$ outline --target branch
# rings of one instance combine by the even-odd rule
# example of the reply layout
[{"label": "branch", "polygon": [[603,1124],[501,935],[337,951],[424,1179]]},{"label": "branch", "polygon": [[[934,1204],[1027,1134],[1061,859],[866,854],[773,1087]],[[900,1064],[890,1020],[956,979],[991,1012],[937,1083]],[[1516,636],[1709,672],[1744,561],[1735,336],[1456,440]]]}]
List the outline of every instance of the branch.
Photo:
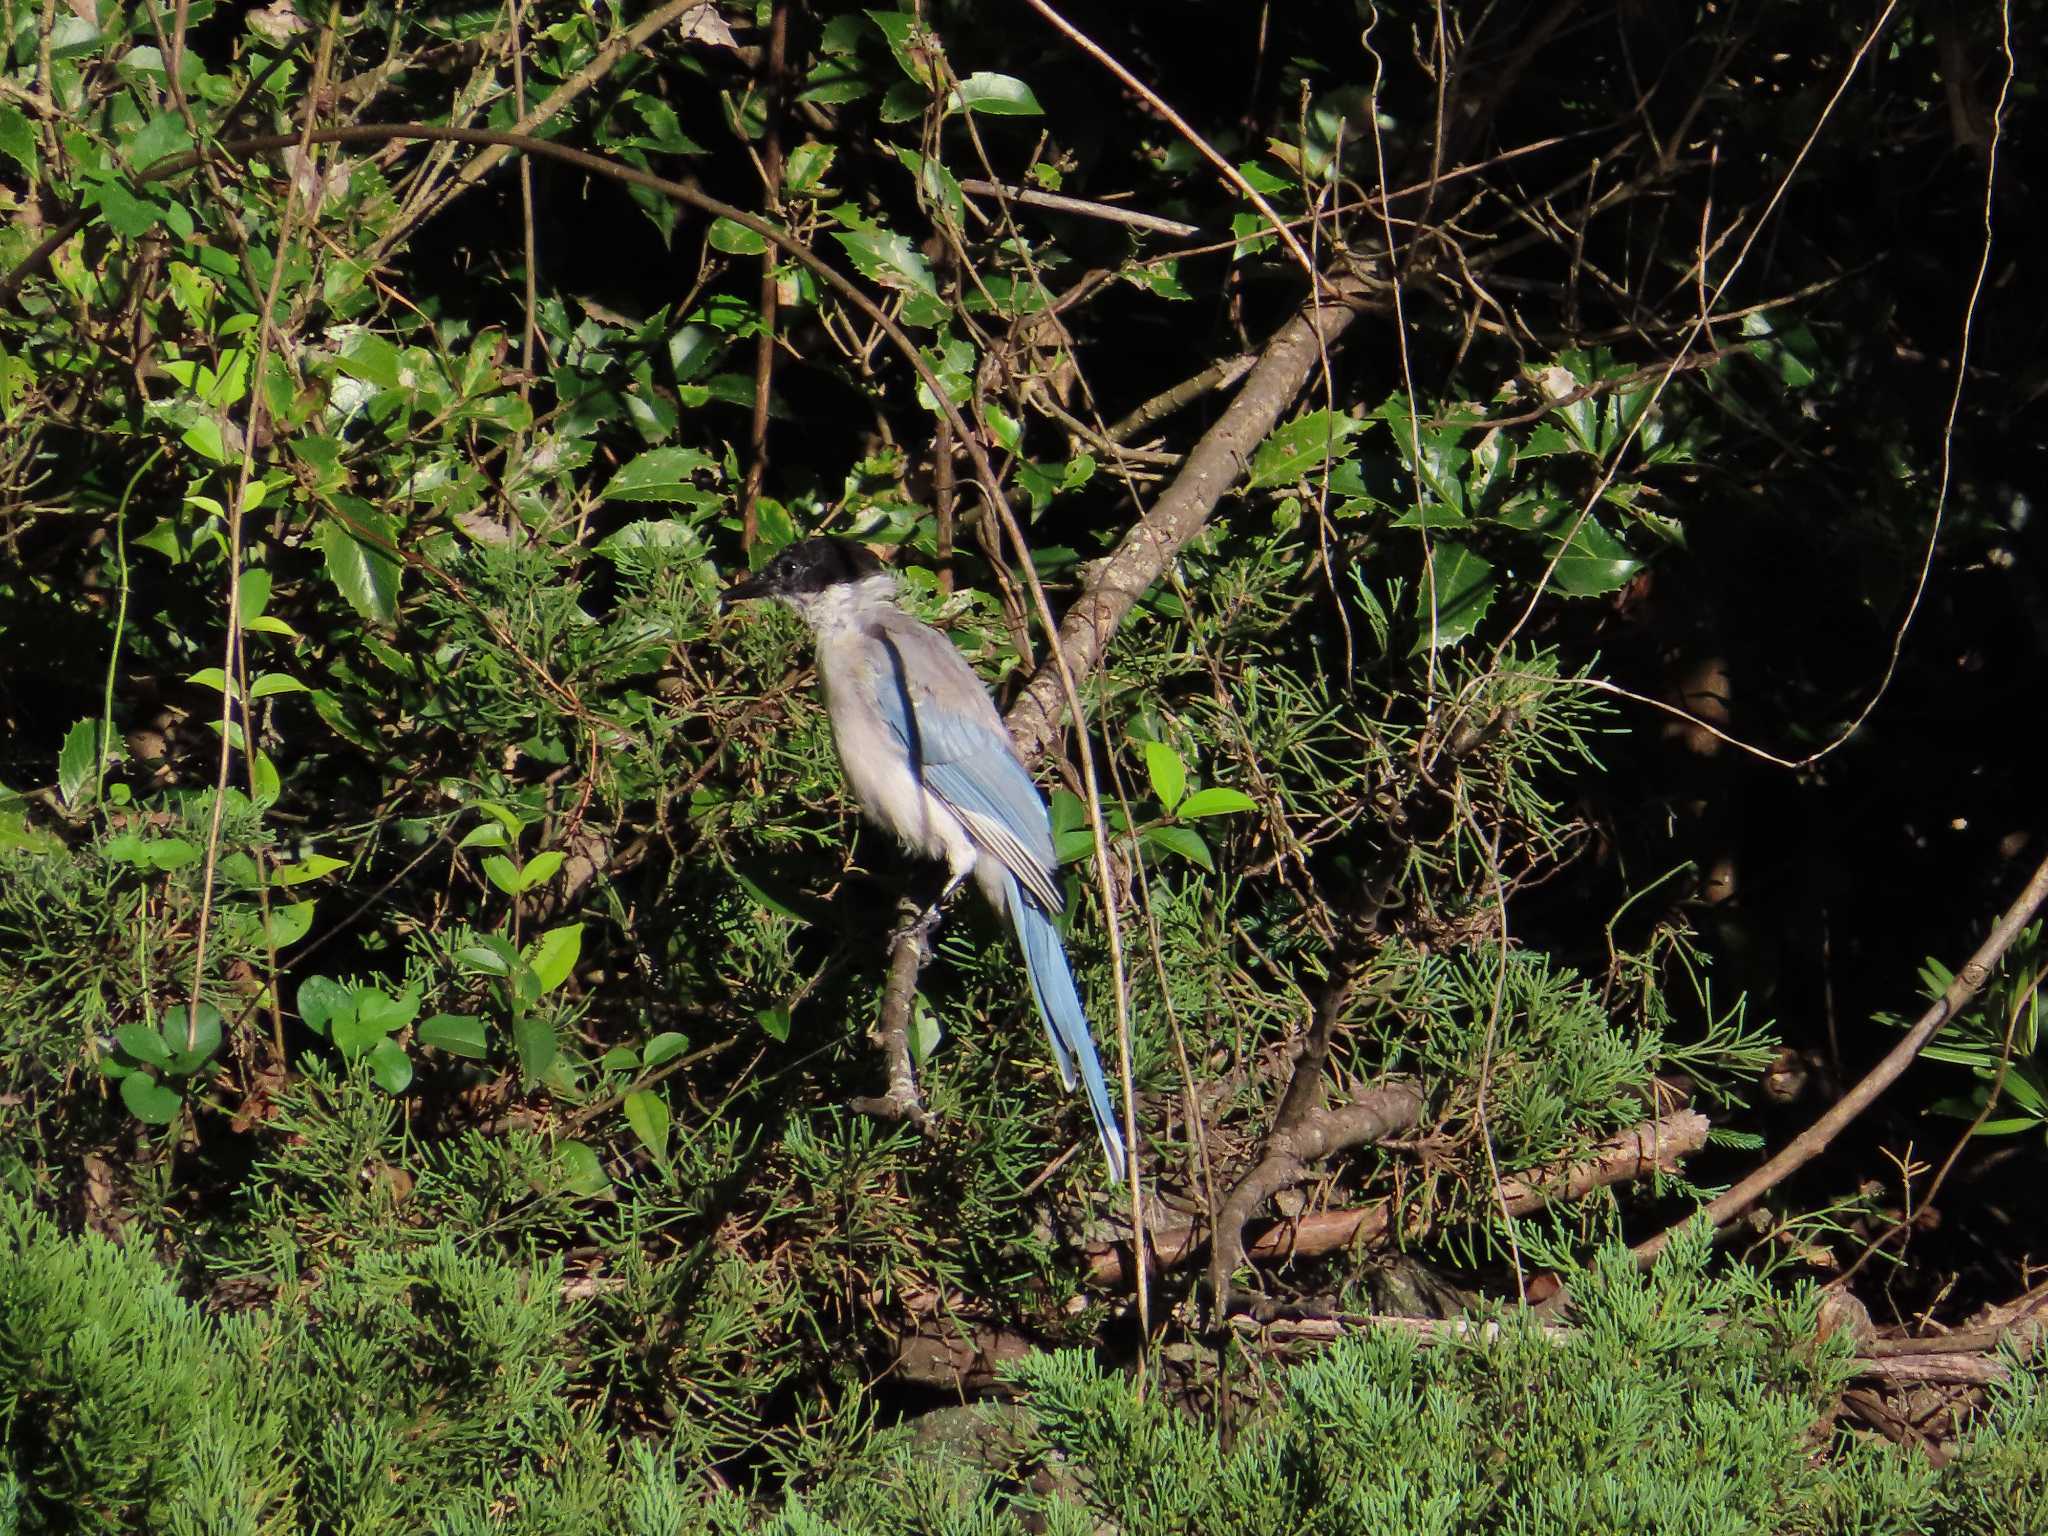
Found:
[{"label": "branch", "polygon": [[903,921],[891,946],[889,971],[877,1023],[867,1036],[883,1055],[889,1088],[882,1096],[854,1098],[850,1106],[856,1112],[909,1123],[924,1131],[931,1125],[931,1116],[922,1104],[910,1052],[910,1032],[917,980],[926,951],[916,927],[921,909],[906,897],[899,904],[899,915]]},{"label": "branch", "polygon": [[[1639,1125],[1603,1142],[1586,1159],[1527,1171],[1501,1183],[1506,1205],[1511,1215],[1524,1216],[1555,1202],[1578,1200],[1596,1189],[1675,1169],[1681,1160],[1705,1147],[1710,1124],[1703,1114],[1687,1110]],[[1364,1207],[1320,1212],[1295,1221],[1277,1223],[1245,1247],[1248,1259],[1317,1256],[1360,1242],[1376,1242],[1392,1229],[1395,1218],[1393,1202],[1382,1199]],[[1191,1261],[1208,1242],[1208,1232],[1199,1225],[1156,1231],[1149,1251],[1152,1263],[1163,1270]],[[1112,1245],[1091,1248],[1088,1281],[1100,1285],[1122,1283],[1127,1277],[1129,1262],[1126,1248]],[[1420,1229],[1422,1222],[1411,1217],[1410,1230]]]},{"label": "branch", "polygon": [[958,183],[961,191],[966,194],[996,197],[1027,206],[1119,223],[1138,229],[1182,237],[1191,237],[1202,233],[1199,226],[1109,204],[979,179],[963,178]]},{"label": "branch", "polygon": [[[1076,680],[1095,671],[1112,635],[1150,585],[1164,573],[1182,546],[1205,528],[1219,501],[1239,482],[1250,456],[1303,386],[1326,349],[1362,313],[1365,285],[1349,277],[1330,284],[1339,303],[1312,297],[1269,341],[1231,405],[1195,446],[1171,485],[1090,575],[1081,596],[1070,606],[1059,629],[1059,645]],[[1053,668],[1042,667],[1013,703],[1006,721],[1027,763],[1042,755],[1054,737],[1063,700],[1062,682]]]},{"label": "branch", "polygon": [[[1944,994],[1929,1007],[1906,1035],[1868,1074],[1777,1155],[1704,1208],[1706,1216],[1718,1227],[1739,1214],[1825,1150],[1836,1136],[1904,1072],[1940,1029],[1968,1004],[1989,978],[2001,958],[2048,897],[2048,860],[2044,860],[1980,947],[1963,966]],[[1639,1261],[1647,1265],[1669,1241],[1682,1222],[1637,1245],[1634,1252]]]}]

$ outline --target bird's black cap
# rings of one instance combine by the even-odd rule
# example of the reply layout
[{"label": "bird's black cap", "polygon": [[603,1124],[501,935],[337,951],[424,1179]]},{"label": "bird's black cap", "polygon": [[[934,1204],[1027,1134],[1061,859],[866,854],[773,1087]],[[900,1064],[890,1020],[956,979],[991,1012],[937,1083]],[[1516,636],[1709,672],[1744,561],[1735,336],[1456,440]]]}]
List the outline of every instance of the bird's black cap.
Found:
[{"label": "bird's black cap", "polygon": [[803,540],[785,547],[756,572],[726,588],[721,597],[723,607],[751,599],[774,597],[801,597],[814,595],[835,586],[856,582],[883,572],[887,568],[866,546],[848,539],[826,536]]}]

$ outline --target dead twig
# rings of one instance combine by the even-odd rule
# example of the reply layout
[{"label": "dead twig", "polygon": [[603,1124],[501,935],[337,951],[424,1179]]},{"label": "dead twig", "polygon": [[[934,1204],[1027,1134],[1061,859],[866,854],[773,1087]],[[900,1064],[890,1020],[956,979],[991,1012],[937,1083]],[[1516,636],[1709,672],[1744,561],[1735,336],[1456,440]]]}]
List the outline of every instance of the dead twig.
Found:
[{"label": "dead twig", "polygon": [[[1674,1170],[1682,1159],[1704,1148],[1710,1126],[1705,1115],[1689,1109],[1646,1122],[1608,1139],[1584,1159],[1526,1171],[1501,1182],[1507,1208],[1514,1216],[1528,1215],[1552,1203],[1578,1200],[1596,1189]],[[1397,1218],[1394,1202],[1385,1199],[1360,1207],[1319,1212],[1273,1227],[1245,1246],[1247,1258],[1309,1257],[1332,1252],[1357,1242],[1372,1243],[1390,1233]],[[1157,1230],[1148,1251],[1153,1264],[1163,1270],[1191,1262],[1208,1242],[1209,1232],[1199,1225]],[[1127,1246],[1106,1245],[1090,1249],[1089,1281],[1100,1286],[1122,1282],[1130,1266]],[[1409,1223],[1411,1231],[1424,1225],[1418,1218]]]},{"label": "dead twig", "polygon": [[[1738,1215],[1826,1149],[1842,1129],[1873,1103],[1908,1067],[1946,1023],[1963,1009],[1988,980],[2002,956],[2048,898],[2048,860],[2044,860],[1943,994],[1921,1016],[1902,1040],[1833,1106],[1773,1158],[1704,1208],[1705,1216],[1718,1226]],[[1673,1226],[1638,1245],[1633,1252],[1645,1265],[1661,1251],[1677,1229]]]}]

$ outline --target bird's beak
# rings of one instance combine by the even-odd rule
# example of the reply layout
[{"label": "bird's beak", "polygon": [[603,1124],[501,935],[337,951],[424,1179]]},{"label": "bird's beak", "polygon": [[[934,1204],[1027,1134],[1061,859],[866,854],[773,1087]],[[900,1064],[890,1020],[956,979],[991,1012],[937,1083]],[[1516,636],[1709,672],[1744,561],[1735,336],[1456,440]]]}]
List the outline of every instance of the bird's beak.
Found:
[{"label": "bird's beak", "polygon": [[728,609],[741,602],[776,595],[773,584],[760,575],[756,574],[741,579],[725,589],[721,594],[720,601],[721,609]]}]

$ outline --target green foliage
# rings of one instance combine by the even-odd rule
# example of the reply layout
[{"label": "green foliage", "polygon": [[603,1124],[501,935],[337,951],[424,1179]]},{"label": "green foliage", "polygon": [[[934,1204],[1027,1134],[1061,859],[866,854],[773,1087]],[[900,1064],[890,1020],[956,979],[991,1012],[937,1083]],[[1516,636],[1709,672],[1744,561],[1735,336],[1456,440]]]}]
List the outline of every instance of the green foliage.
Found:
[{"label": "green foliage", "polygon": [[[1619,697],[1696,698],[1674,661],[1752,643],[1737,723],[1788,752],[1853,718],[1923,548],[1937,453],[1913,361],[1950,355],[1947,311],[1882,285],[1960,269],[1943,210],[1975,241],[1983,205],[1954,152],[1990,63],[1989,16],[1901,19],[1889,57],[1810,147],[1806,112],[1870,21],[1841,5],[1576,22],[1491,83],[1496,19],[1394,3],[1366,39],[1346,7],[1220,8],[1195,29],[1118,16],[1101,42],[1192,116],[1242,185],[1051,39],[959,4],[794,6],[785,80],[766,78],[775,5],[694,7],[637,40],[642,8],[539,1],[516,7],[11,6],[0,61],[0,847],[1,1529],[715,1531],[1331,1528],[1751,1528],[1773,1478],[1813,1530],[2028,1513],[2039,1382],[2020,1376],[1942,1480],[1820,1427],[1839,1368],[1794,1328],[1809,1298],[1678,1263],[1639,1283],[1606,1258],[1582,1279],[1573,1341],[1349,1342],[1231,1417],[1235,1439],[1073,1354],[1039,1358],[995,1451],[893,1430],[901,1339],[940,1318],[1052,1345],[1121,1348],[1120,1303],[1084,1278],[1127,1231],[1051,1062],[1003,927],[970,902],[949,911],[912,1009],[927,1131],[861,1114],[892,908],[920,876],[854,815],[794,620],[720,614],[728,574],[819,530],[866,539],[1004,699],[1042,666],[1045,642],[965,450],[991,454],[1057,611],[1164,505],[1181,544],[1081,680],[1103,804],[1084,806],[1072,763],[1043,762],[1074,966],[1109,1056],[1115,920],[1147,1194],[1192,1222],[1254,1161],[1332,975],[1354,977],[1317,1088],[1335,1100],[1411,1080],[1426,1106],[1414,1137],[1319,1163],[1316,1201],[1394,1205],[1403,1247],[1498,1294],[1511,1252],[1564,1270],[1703,1192],[1682,1174],[1599,1195],[1508,1240],[1493,1181],[1582,1156],[1687,1084],[1731,1150],[1777,1135],[1753,1088],[1776,1049],[1769,914],[1700,899],[1704,854],[1673,829],[1735,793],[1673,772]],[[1240,385],[1114,419],[1283,328],[1309,289],[1249,185],[1364,303],[1353,332],[1191,492],[1179,477]],[[1929,1054],[1969,1069],[1988,1135],[2044,1121],[2035,934],[1994,991]],[[1995,569],[2032,593],[2023,500],[1964,454],[1925,612],[1970,629],[1948,581]],[[542,155],[486,173],[478,143],[358,138],[258,153],[248,138],[377,122],[508,129],[736,199],[731,218]],[[1865,775],[2040,689],[2007,675],[1953,730],[1866,731],[1803,786],[1865,814]],[[1896,650],[1922,710],[1960,690],[1921,657],[2022,657],[2013,628]],[[1358,1252],[1266,1275],[1274,1291],[1350,1297],[1376,1255]],[[1946,373],[2038,399],[2037,346]],[[1386,43],[1407,30],[1474,52],[1421,69]],[[908,330],[913,360],[791,242]],[[1847,1230],[1841,1191],[1802,1230]],[[1873,192],[1865,146],[1901,155]],[[2038,292],[2021,267],[1986,302]]]},{"label": "green foliage", "polygon": [[[561,1266],[464,1254],[444,1236],[398,1252],[366,1245],[313,1283],[279,1275],[260,1309],[213,1317],[180,1297],[151,1257],[92,1236],[68,1239],[10,1197],[0,1196],[0,1356],[17,1388],[0,1424],[0,1513],[10,1528],[289,1531],[1022,1532],[1026,1516],[1046,1529],[1222,1533],[1297,1530],[1529,1531],[2002,1533],[2033,1528],[2048,1498],[2038,1455],[2048,1380],[2013,1357],[2012,1371],[1943,1473],[1882,1443],[1816,1440],[1815,1426],[1847,1377],[1847,1338],[1811,1343],[1819,1292],[1772,1293],[1734,1271],[1710,1274],[1706,1233],[1696,1227],[1646,1275],[1617,1247],[1574,1277],[1572,1323],[1558,1334],[1521,1319],[1432,1342],[1398,1329],[1369,1329],[1291,1367],[1225,1446],[1214,1425],[1154,1389],[1142,1397],[1080,1352],[1034,1356],[1009,1370],[1022,1410],[985,1408],[891,1430],[843,1404],[817,1420],[768,1510],[714,1491],[698,1468],[708,1428],[683,1422],[667,1437],[606,1443],[589,1414],[595,1382],[577,1368],[577,1339],[605,1326],[586,1303],[565,1301]],[[700,1378],[697,1418],[717,1416],[716,1381]],[[1017,1491],[1035,1473],[1049,1492]]]}]

